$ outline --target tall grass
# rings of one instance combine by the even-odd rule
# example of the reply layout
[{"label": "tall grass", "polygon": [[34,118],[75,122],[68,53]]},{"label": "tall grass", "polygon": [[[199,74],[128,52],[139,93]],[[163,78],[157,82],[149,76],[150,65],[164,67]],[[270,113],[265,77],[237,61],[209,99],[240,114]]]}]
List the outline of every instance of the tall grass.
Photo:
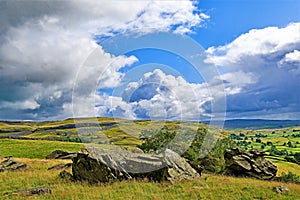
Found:
[{"label": "tall grass", "polygon": [[[132,199],[154,199],[158,200],[171,199],[247,199],[299,199],[300,195],[300,185],[274,182],[245,178],[238,178],[222,176],[214,176],[204,175],[202,179],[198,180],[187,181],[171,184],[166,182],[160,183],[156,183],[145,181],[127,181],[108,184],[89,185],[88,183],[77,182],[73,182],[61,179],[58,175],[59,170],[48,171],[47,168],[57,163],[66,161],[31,159],[15,159],[24,162],[31,166],[34,170],[22,172],[8,172],[0,173],[0,199],[20,199],[24,198],[16,195],[15,191],[34,187],[49,186],[52,190],[52,194],[31,197],[28,199],[48,199],[63,200],[68,199],[72,200],[117,199],[123,200]],[[280,195],[271,190],[273,187],[282,185],[288,187],[289,191]]]}]

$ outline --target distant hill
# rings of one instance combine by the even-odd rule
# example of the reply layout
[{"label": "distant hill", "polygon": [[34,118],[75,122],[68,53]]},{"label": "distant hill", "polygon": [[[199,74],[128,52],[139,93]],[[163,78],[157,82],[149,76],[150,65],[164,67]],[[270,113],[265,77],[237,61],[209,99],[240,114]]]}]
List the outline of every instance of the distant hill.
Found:
[{"label": "distant hill", "polygon": [[296,126],[300,126],[300,120],[272,120],[252,119],[235,119],[233,120],[226,120],[224,124],[224,128],[227,129],[255,129],[274,128],[280,128]]}]

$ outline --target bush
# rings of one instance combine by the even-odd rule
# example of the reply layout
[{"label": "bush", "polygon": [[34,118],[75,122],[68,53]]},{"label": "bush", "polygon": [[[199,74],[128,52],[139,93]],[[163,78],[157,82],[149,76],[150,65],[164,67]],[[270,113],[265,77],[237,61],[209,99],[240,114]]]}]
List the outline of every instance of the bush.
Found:
[{"label": "bush", "polygon": [[168,130],[167,128],[163,128],[160,130],[147,130],[142,132],[140,137],[141,139],[145,139],[145,142],[137,146],[145,152],[151,152],[156,151],[162,149],[164,149],[168,143],[170,143],[171,139],[172,141],[176,135],[176,131],[174,130]]},{"label": "bush", "polygon": [[297,163],[297,162],[294,157],[286,156],[283,158],[288,162]]},{"label": "bush", "polygon": [[297,183],[299,184],[300,182],[300,177],[295,174],[291,173],[293,172],[288,172],[288,174],[287,174],[283,172],[280,177],[277,178],[278,181],[286,182]]},{"label": "bush", "polygon": [[286,155],[288,155],[288,153],[286,149],[282,150],[278,150],[274,145],[272,146],[271,147],[269,151],[270,155],[274,156],[277,155],[281,156]]},{"label": "bush", "polygon": [[294,154],[294,158],[299,165],[300,163],[300,152],[298,152]]},{"label": "bush", "polygon": [[[182,156],[187,159],[189,163],[193,166],[200,166],[205,170],[209,172],[218,173],[222,173],[225,168],[225,162],[224,155],[225,149],[232,148],[234,145],[231,139],[228,138],[224,139],[218,140],[213,148],[209,153],[205,153],[207,150],[203,144],[204,139],[213,139],[214,133],[211,129],[209,132],[207,126],[203,125],[204,126],[197,129],[196,134],[193,130],[189,129],[181,130],[176,131],[176,130],[165,129],[157,130],[149,130],[141,134],[141,138],[144,138],[144,143],[138,146],[140,148],[145,152],[151,152],[159,150],[164,150],[170,142],[170,141],[174,139],[176,135],[180,131],[184,131],[183,137],[188,137],[192,136],[195,138],[182,138],[175,141],[173,145],[169,147],[176,152],[177,148],[179,148],[184,144],[179,141],[187,141],[187,139],[192,139],[192,143],[183,154]],[[206,154],[204,158],[203,154]]]}]

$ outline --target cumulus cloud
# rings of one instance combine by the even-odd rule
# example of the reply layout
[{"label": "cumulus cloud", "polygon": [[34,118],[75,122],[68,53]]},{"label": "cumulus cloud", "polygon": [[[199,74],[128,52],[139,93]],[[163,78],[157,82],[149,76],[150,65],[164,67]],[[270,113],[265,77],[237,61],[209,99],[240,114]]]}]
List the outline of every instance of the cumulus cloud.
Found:
[{"label": "cumulus cloud", "polygon": [[2,102],[2,105],[1,103],[0,107],[5,108],[9,108],[25,110],[28,109],[33,110],[38,108],[41,106],[34,100],[24,100],[26,101],[12,102]]},{"label": "cumulus cloud", "polygon": [[[95,37],[109,36],[127,31],[137,31],[141,32],[156,31],[171,31],[183,33],[189,32],[202,21],[206,19],[206,15],[200,13],[192,1],[181,1],[176,3],[169,1],[95,1],[90,0],[86,1],[0,1],[0,8],[0,99],[1,111],[0,118],[13,119],[22,119],[28,117],[32,119],[59,118],[65,117],[71,114],[70,108],[72,88],[81,65],[88,64],[82,68],[89,70],[76,82],[82,84],[78,90],[80,94],[85,96],[82,101],[93,103],[94,95],[91,87],[96,79],[100,82],[99,87],[113,87],[118,86],[123,75],[119,70],[137,61],[136,57],[114,56],[104,51],[95,41]],[[97,63],[84,63],[88,57],[96,51],[99,57],[94,59]],[[89,114],[88,107],[81,107],[83,113]],[[34,110],[34,114],[29,115],[30,110]],[[17,111],[21,109],[27,114]],[[98,75],[100,79],[95,78]]]},{"label": "cumulus cloud", "polygon": [[[227,66],[232,65],[233,67],[237,65],[245,64],[247,68],[256,67],[263,64],[271,62],[269,61],[279,60],[287,54],[299,48],[300,44],[300,38],[299,34],[300,28],[300,23],[293,23],[283,28],[273,27],[269,27],[262,29],[255,29],[251,30],[247,33],[241,35],[233,41],[225,46],[215,47],[210,47],[207,51],[208,55],[207,62],[211,62],[219,66]],[[250,60],[252,62],[247,62]]]},{"label": "cumulus cloud", "polygon": [[[254,82],[255,80],[251,75],[240,72],[236,74],[225,74],[224,76],[216,77],[209,82],[201,83],[188,83],[183,77],[167,74],[159,69],[155,69],[154,71],[146,73],[143,76],[138,82],[130,82],[123,91],[121,97],[110,96],[106,94],[100,93],[98,95],[99,101],[96,102],[98,113],[102,115],[118,117],[131,118],[170,119],[183,119],[190,120],[209,119],[215,115],[214,111],[211,107],[213,103],[218,103],[218,101],[226,95],[230,95],[243,92],[243,86]],[[225,90],[221,91],[219,86],[220,82],[215,80],[220,77],[225,82]],[[235,76],[245,77],[246,80],[242,80],[236,81],[233,77]],[[241,84],[237,91],[237,84]]]},{"label": "cumulus cloud", "polygon": [[300,51],[296,50],[293,50],[295,51],[285,54],[284,58],[279,61],[278,64],[279,67],[282,68],[289,70],[291,73],[300,74]]},{"label": "cumulus cloud", "polygon": [[158,69],[147,73],[137,82],[132,82],[127,85],[123,92],[122,97],[116,97],[103,94],[99,94],[99,101],[96,103],[99,113],[106,115],[111,115],[115,117],[136,118],[169,119],[199,119],[200,116],[205,113],[201,106],[206,102],[211,100],[206,84],[193,84],[186,81],[180,76],[176,77],[172,75],[167,75],[162,71]]},{"label": "cumulus cloud", "polygon": [[[296,119],[300,117],[299,96],[298,92],[300,83],[299,80],[299,71],[300,27],[300,23],[292,23],[284,27],[268,27],[261,29],[255,29],[251,30],[247,33],[241,35],[231,42],[223,46],[215,47],[211,47],[206,50],[208,55],[206,61],[215,64],[224,74],[222,75],[226,86],[228,80],[236,86],[232,90],[239,92],[239,95],[233,95],[228,97],[227,102],[228,114],[234,117],[243,117],[249,114],[253,115],[257,114],[257,118],[261,117],[270,119],[275,118]],[[244,92],[240,93],[239,89],[240,85],[244,87]],[[291,113],[289,118],[285,113]],[[294,115],[298,112],[298,116]]]}]

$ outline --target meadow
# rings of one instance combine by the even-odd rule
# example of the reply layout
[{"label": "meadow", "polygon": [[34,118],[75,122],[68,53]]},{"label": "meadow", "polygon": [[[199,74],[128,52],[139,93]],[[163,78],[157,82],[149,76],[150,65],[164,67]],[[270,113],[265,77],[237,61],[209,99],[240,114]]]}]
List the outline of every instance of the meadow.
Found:
[{"label": "meadow", "polygon": [[[133,180],[104,184],[93,185],[83,182],[74,182],[60,178],[59,175],[60,170],[46,170],[50,167],[59,163],[66,163],[71,161],[65,160],[46,160],[45,157],[54,150],[59,149],[73,152],[81,149],[85,145],[78,140],[74,142],[73,138],[78,137],[72,118],[64,121],[48,122],[0,122],[1,135],[6,136],[0,139],[0,161],[2,161],[4,156],[13,156],[16,161],[24,162],[32,168],[28,171],[6,172],[0,172],[0,199],[24,199],[25,197],[18,196],[16,191],[36,187],[47,186],[53,190],[51,194],[27,197],[25,199],[146,199],[250,199],[300,199],[300,184],[271,181],[265,181],[249,178],[240,178],[214,174],[204,173],[199,180],[185,181],[171,184],[167,182],[158,183],[146,180],[140,181]],[[237,130],[223,131],[220,137],[234,137],[233,134],[240,137],[232,138],[236,143],[243,144],[245,140],[248,145],[240,145],[240,147],[249,149],[256,148],[264,151],[268,154],[268,158],[277,165],[278,169],[277,177],[283,172],[287,173],[290,172],[300,176],[300,165],[291,162],[287,162],[282,155],[270,155],[269,151],[272,146],[266,144],[269,142],[278,149],[285,150],[289,153],[299,152],[298,139],[292,135],[298,133],[299,126],[294,128],[255,130]],[[102,131],[108,139],[104,145],[118,145],[132,147],[142,143],[138,133],[145,129],[155,129],[163,126],[174,127],[180,126],[178,122],[163,122],[135,121],[119,120],[117,125],[108,118],[100,118],[99,121]],[[273,186],[283,186],[288,187],[289,191],[279,194],[273,191]],[[203,125],[194,122],[188,125],[192,128],[198,127]],[[90,119],[82,119],[80,123],[89,123]],[[133,130],[133,134],[129,134],[129,130]],[[14,139],[7,137],[12,135],[15,137]],[[17,139],[16,135],[20,135],[21,139]],[[290,140],[292,145],[286,145]],[[260,147],[265,144],[263,149]]]}]

